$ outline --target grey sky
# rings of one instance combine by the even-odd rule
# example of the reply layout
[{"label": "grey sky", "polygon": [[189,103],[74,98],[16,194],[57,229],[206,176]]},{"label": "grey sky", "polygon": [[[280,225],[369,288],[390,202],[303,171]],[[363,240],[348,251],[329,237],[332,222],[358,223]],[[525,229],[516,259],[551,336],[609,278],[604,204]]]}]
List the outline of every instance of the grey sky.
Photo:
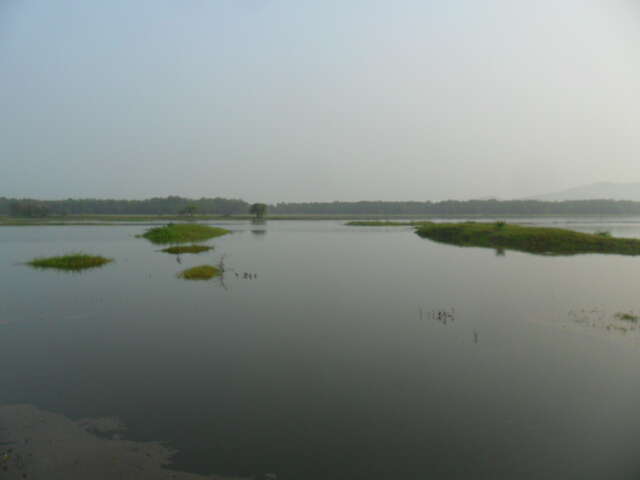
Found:
[{"label": "grey sky", "polygon": [[384,0],[0,0],[0,196],[66,197],[233,196],[253,201],[474,198],[487,196],[521,197],[598,181],[640,181],[640,27],[640,7],[633,0]]}]

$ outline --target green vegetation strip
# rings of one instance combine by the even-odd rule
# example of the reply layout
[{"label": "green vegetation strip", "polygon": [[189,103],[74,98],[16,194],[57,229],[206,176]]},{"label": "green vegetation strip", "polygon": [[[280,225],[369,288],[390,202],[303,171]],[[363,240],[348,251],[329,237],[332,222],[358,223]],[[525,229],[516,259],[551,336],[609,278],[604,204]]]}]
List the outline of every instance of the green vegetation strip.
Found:
[{"label": "green vegetation strip", "polygon": [[161,251],[172,254],[180,254],[191,253],[195,254],[200,253],[206,251],[213,250],[213,247],[204,245],[188,245],[184,246],[175,246],[166,248]]},{"label": "green vegetation strip", "polygon": [[436,223],[426,222],[421,224],[416,228],[416,232],[419,236],[439,242],[461,246],[518,250],[531,253],[553,255],[569,255],[587,253],[597,253],[631,255],[640,255],[640,239],[622,238],[616,238],[595,234],[591,234],[556,228],[536,227],[507,224],[505,222],[483,223],[468,222],[462,223]]},{"label": "green vegetation strip", "polygon": [[94,256],[81,253],[75,253],[62,256],[50,257],[45,258],[41,257],[32,260],[27,264],[35,268],[50,269],[56,269],[70,271],[78,271],[86,269],[97,268],[113,261],[112,259],[99,256]]},{"label": "green vegetation strip", "polygon": [[230,233],[230,231],[226,229],[199,224],[170,224],[162,227],[152,228],[146,231],[142,236],[153,243],[160,244],[185,243],[202,241]]},{"label": "green vegetation strip", "polygon": [[391,227],[408,226],[412,226],[417,225],[424,222],[408,222],[386,221],[380,221],[368,220],[366,221],[351,221],[346,223],[347,226],[367,226],[378,227],[383,226],[381,227],[387,226]]},{"label": "green vegetation strip", "polygon": [[219,275],[220,272],[218,268],[208,265],[202,265],[194,267],[185,270],[178,275],[179,278],[190,280],[208,280],[214,277]]}]

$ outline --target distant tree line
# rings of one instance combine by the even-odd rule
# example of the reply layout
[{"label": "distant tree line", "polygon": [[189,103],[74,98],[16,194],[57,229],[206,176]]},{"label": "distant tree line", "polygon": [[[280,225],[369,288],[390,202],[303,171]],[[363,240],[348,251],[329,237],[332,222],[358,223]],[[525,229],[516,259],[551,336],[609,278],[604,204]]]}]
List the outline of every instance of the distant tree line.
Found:
[{"label": "distant tree line", "polygon": [[309,203],[278,203],[268,208],[272,215],[301,214],[331,215],[335,214],[346,215],[502,215],[570,215],[591,214],[614,215],[620,214],[635,215],[640,215],[640,202],[611,200],[604,199],[560,201],[516,200],[469,200],[463,201],[451,200],[435,202],[400,201],[319,202]]},{"label": "distant tree line", "polygon": [[616,215],[640,215],[640,202],[599,199],[593,200],[549,201],[527,200],[480,200],[427,202],[407,201],[398,202],[386,201],[284,203],[269,205],[259,203],[251,205],[242,199],[210,198],[193,199],[176,196],[138,200],[96,199],[73,199],[48,201],[28,199],[15,199],[0,197],[0,215],[8,215],[28,217],[40,217],[48,215],[105,214],[120,215],[192,215],[196,214],[229,215],[245,215],[250,213],[258,217],[263,216],[268,209],[269,215],[417,215],[431,216],[444,215],[577,215],[585,214]]},{"label": "distant tree line", "polygon": [[43,202],[28,200],[15,200],[8,203],[8,211],[9,215],[17,217],[29,217],[33,218],[46,217],[50,212],[48,206]]},{"label": "distant tree line", "polygon": [[[13,199],[0,197],[0,215],[29,216],[60,215],[95,214],[131,215],[142,214],[150,215],[161,214],[169,215],[176,214],[182,214],[193,215],[194,213],[224,215],[248,214],[249,204],[242,199],[208,198],[192,199],[176,196],[168,197],[139,200],[93,199],[75,199],[43,201],[28,199]],[[42,213],[37,215],[29,212],[38,210]]]}]

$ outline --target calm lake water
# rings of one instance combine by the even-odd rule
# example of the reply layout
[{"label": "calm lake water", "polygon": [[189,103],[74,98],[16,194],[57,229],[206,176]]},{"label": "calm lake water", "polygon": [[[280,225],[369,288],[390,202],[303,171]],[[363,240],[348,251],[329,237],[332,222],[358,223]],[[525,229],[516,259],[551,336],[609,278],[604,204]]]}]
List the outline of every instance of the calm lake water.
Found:
[{"label": "calm lake water", "polygon": [[[215,251],[177,258],[136,236],[144,226],[0,227],[0,403],[27,403],[74,418],[117,416],[129,427],[124,437],[136,440],[162,440],[178,450],[173,468],[202,473],[261,475],[271,471],[282,479],[640,479],[640,335],[634,323],[615,320],[615,312],[640,312],[640,257],[601,255],[554,257],[441,245],[419,237],[406,228],[353,228],[336,221],[270,221],[264,225],[219,222],[234,233],[211,241]],[[114,257],[114,264],[78,275],[34,270],[19,264],[35,256],[60,254],[78,250]],[[640,219],[557,219],[529,220],[586,231],[605,229],[616,235],[640,237]],[[192,265],[217,262],[224,253],[227,270],[224,283],[180,281],[175,273]],[[258,275],[245,280],[244,272]]]}]

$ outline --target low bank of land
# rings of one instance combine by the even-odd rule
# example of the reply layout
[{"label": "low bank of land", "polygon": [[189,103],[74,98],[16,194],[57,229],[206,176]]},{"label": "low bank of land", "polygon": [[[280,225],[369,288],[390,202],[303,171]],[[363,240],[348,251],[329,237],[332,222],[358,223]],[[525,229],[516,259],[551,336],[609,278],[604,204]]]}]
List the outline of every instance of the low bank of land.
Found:
[{"label": "low bank of land", "polygon": [[383,227],[387,226],[392,227],[408,226],[412,226],[420,224],[425,222],[421,222],[409,221],[410,222],[402,221],[390,221],[368,220],[354,220],[346,223],[347,226],[362,226],[366,227],[368,226]]},{"label": "low bank of land", "polygon": [[[253,216],[248,214],[224,215],[196,215],[192,216],[176,215],[122,215],[100,214],[79,214],[77,215],[55,215],[39,218],[31,218],[4,216],[0,215],[0,226],[107,226],[117,224],[154,224],[172,222],[200,222],[253,220]],[[620,218],[633,217],[633,215],[621,213],[561,214],[515,214],[479,214],[327,214],[270,214],[263,220],[340,220],[347,221],[352,220],[358,222],[353,226],[378,226],[382,223],[392,226],[419,223],[433,219],[449,218],[454,219],[480,219],[493,218],[497,219],[530,217],[545,218],[563,218],[567,216],[585,218],[599,218],[603,216]],[[400,219],[394,222],[394,218]]]}]

